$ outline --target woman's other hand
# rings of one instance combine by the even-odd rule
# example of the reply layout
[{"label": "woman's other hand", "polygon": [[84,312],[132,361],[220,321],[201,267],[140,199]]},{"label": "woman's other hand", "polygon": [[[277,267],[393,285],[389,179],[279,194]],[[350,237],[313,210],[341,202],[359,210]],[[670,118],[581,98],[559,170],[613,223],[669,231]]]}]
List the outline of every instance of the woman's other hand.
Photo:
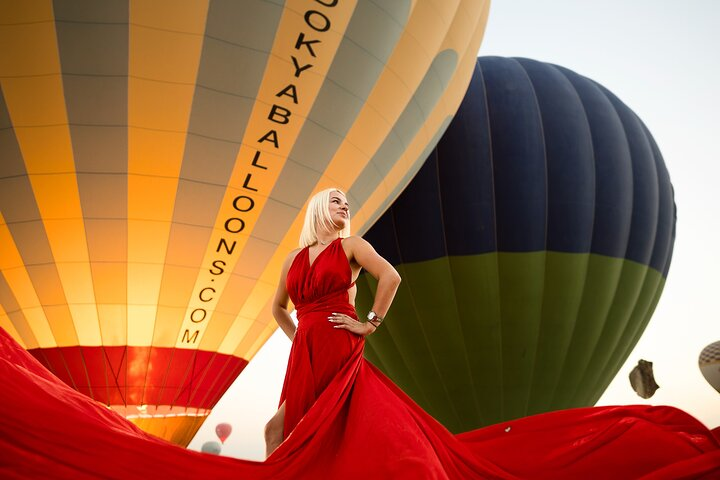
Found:
[{"label": "woman's other hand", "polygon": [[335,324],[333,327],[339,329],[344,329],[361,336],[367,336],[375,331],[375,327],[369,322],[361,322],[345,314],[333,313],[328,318],[329,321]]}]

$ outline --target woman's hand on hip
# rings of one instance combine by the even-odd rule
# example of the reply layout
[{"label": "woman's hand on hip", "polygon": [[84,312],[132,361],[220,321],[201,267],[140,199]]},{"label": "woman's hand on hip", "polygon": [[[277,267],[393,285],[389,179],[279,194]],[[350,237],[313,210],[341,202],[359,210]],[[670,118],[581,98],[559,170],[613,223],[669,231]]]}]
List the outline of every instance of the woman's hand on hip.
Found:
[{"label": "woman's hand on hip", "polygon": [[338,313],[332,313],[328,318],[329,322],[335,323],[334,328],[347,330],[357,335],[366,336],[374,332],[375,328],[373,325],[367,322],[361,322],[347,315]]}]

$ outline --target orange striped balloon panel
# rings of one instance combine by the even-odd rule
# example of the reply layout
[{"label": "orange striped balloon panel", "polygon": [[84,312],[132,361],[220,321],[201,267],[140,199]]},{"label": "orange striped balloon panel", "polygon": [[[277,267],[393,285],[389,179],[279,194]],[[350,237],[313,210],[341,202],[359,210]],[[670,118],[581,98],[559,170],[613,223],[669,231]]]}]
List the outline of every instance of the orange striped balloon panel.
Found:
[{"label": "orange striped balloon panel", "polygon": [[334,185],[348,192],[357,233],[363,233],[408,183],[453,117],[468,84],[487,19],[489,1],[460,0],[341,1],[337,0],[153,1],[84,2],[2,2],[0,35],[3,47],[0,62],[0,324],[68,384],[132,418],[154,432],[183,444],[276,327],[269,310],[283,259],[296,246],[307,199],[317,191]]}]

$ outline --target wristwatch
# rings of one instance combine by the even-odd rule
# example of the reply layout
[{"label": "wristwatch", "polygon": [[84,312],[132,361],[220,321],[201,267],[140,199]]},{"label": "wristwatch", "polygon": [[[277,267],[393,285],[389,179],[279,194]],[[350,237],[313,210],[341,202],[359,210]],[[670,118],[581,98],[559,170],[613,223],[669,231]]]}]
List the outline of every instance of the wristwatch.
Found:
[{"label": "wristwatch", "polygon": [[383,320],[383,318],[377,315],[374,311],[370,311],[367,316],[367,320],[370,322],[382,322]]}]

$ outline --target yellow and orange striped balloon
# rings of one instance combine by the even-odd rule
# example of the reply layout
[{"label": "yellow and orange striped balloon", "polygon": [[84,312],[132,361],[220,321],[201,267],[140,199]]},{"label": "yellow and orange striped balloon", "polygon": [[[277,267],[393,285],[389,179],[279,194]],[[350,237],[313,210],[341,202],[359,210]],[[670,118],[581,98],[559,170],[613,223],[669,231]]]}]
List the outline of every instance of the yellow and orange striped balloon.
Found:
[{"label": "yellow and orange striped balloon", "polygon": [[409,182],[448,125],[466,90],[487,20],[489,0],[378,0],[110,1],[1,1],[0,6],[0,274],[0,324],[65,382],[128,417],[147,430],[185,446],[219,398],[276,328],[269,309],[282,261],[297,243],[305,202],[317,190],[337,185],[348,193],[356,232],[364,232]]}]

